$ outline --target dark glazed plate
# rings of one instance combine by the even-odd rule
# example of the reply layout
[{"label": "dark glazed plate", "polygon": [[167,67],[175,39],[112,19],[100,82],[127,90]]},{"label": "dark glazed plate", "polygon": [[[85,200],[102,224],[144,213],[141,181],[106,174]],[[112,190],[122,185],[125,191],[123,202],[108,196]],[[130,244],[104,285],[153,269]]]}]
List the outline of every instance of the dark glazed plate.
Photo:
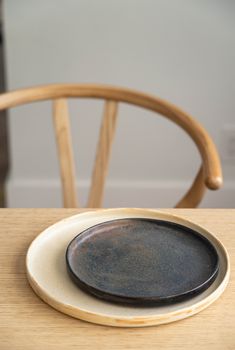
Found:
[{"label": "dark glazed plate", "polygon": [[181,301],[191,297],[207,289],[216,278],[219,267],[218,255],[214,247],[207,239],[197,232],[187,227],[167,221],[137,218],[119,219],[102,223],[88,229],[76,236],[70,243],[66,252],[66,263],[69,274],[75,283],[83,290],[105,300],[115,302],[146,306],[170,303]]}]

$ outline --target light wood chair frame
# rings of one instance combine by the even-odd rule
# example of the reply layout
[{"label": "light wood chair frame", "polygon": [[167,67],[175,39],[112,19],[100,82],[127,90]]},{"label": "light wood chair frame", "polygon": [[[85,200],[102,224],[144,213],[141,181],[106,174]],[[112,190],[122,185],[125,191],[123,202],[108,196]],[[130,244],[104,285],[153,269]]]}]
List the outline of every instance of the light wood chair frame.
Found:
[{"label": "light wood chair frame", "polygon": [[90,84],[55,84],[24,89],[5,93],[0,95],[0,110],[11,108],[20,105],[45,100],[53,100],[53,117],[60,164],[60,170],[63,193],[64,207],[79,207],[76,191],[76,181],[73,152],[72,148],[67,100],[69,98],[92,98],[105,100],[104,112],[92,178],[90,192],[87,206],[91,208],[97,208],[102,206],[104,187],[115,129],[117,118],[118,103],[125,103],[135,105],[157,113],[167,118],[181,127],[192,139],[196,145],[201,155],[202,163],[198,172],[191,186],[184,196],[176,205],[177,208],[185,208],[196,207],[203,198],[206,188],[213,190],[219,189],[222,184],[222,174],[219,156],[216,148],[211,138],[205,129],[196,120],[176,106],[162,99],[143,93],[128,89],[104,85]]}]

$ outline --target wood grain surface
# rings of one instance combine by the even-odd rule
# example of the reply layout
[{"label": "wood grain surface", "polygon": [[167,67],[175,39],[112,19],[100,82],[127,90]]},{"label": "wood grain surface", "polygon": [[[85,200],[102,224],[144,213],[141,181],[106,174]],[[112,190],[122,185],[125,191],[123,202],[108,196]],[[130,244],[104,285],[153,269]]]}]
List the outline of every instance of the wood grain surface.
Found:
[{"label": "wood grain surface", "polygon": [[230,256],[231,268],[231,276],[229,284],[223,295],[210,307],[193,317],[171,324],[156,327],[127,329],[95,325],[78,320],[60,313],[47,305],[36,296],[28,284],[25,273],[25,255],[30,242],[43,230],[50,225],[61,219],[82,212],[77,209],[0,209],[1,224],[0,229],[0,350],[19,349],[99,349],[208,349],[221,350],[226,349],[231,350],[235,348],[235,314],[234,310],[235,294],[234,268],[235,264],[235,209],[167,209],[163,211],[179,215],[193,221],[211,231],[220,239],[227,249]]}]

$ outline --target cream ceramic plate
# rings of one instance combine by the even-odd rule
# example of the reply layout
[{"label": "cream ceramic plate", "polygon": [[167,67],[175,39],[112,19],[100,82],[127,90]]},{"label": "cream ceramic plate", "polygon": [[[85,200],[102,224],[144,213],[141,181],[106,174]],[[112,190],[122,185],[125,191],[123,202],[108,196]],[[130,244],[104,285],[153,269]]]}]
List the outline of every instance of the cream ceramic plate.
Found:
[{"label": "cream ceramic plate", "polygon": [[[227,253],[221,242],[205,229],[186,220],[169,214],[151,210],[141,209],[110,209],[82,213],[63,220],[48,228],[44,231],[33,241],[28,250],[26,261],[27,273],[30,284],[36,293],[47,303],[58,310],[73,317],[99,324],[122,327],[140,327],[168,323],[188,317],[204,309],[217,299],[223,292],[227,284],[229,277],[229,261]],[[70,241],[78,234],[88,228],[99,223],[119,218],[149,218],[166,220],[187,226],[197,231],[210,240],[217,250],[219,256],[220,264],[218,276],[211,286],[204,292],[186,301],[180,303],[169,305],[149,308],[124,306],[105,302],[85,293],[74,284],[69,277],[66,268],[65,255],[66,249]]]}]

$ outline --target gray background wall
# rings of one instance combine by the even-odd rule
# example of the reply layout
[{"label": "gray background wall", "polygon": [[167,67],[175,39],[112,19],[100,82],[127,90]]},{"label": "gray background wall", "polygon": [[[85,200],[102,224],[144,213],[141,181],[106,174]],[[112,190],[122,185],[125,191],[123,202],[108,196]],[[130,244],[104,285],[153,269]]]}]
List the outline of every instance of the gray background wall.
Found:
[{"label": "gray background wall", "polygon": [[[224,190],[208,194],[201,206],[226,207],[235,206],[235,109],[234,105],[235,91],[234,61],[235,57],[235,1],[203,0],[121,0],[117,1],[103,0],[43,0],[5,0],[4,6],[7,73],[7,84],[9,90],[35,85],[62,82],[92,82],[119,85],[155,94],[180,106],[191,114],[207,128],[218,147],[221,155],[225,181]],[[200,163],[196,148],[189,139],[178,127],[161,117],[137,108],[121,105],[107,186],[105,201],[105,206],[122,206],[163,207],[172,206],[190,183]],[[36,207],[60,206],[61,202],[56,151],[51,116],[51,104],[47,102],[15,108],[10,114],[11,161],[12,165],[7,190],[9,206]],[[100,101],[74,100],[70,102],[73,142],[75,151],[79,193],[84,204],[87,192],[103,105]]]}]

